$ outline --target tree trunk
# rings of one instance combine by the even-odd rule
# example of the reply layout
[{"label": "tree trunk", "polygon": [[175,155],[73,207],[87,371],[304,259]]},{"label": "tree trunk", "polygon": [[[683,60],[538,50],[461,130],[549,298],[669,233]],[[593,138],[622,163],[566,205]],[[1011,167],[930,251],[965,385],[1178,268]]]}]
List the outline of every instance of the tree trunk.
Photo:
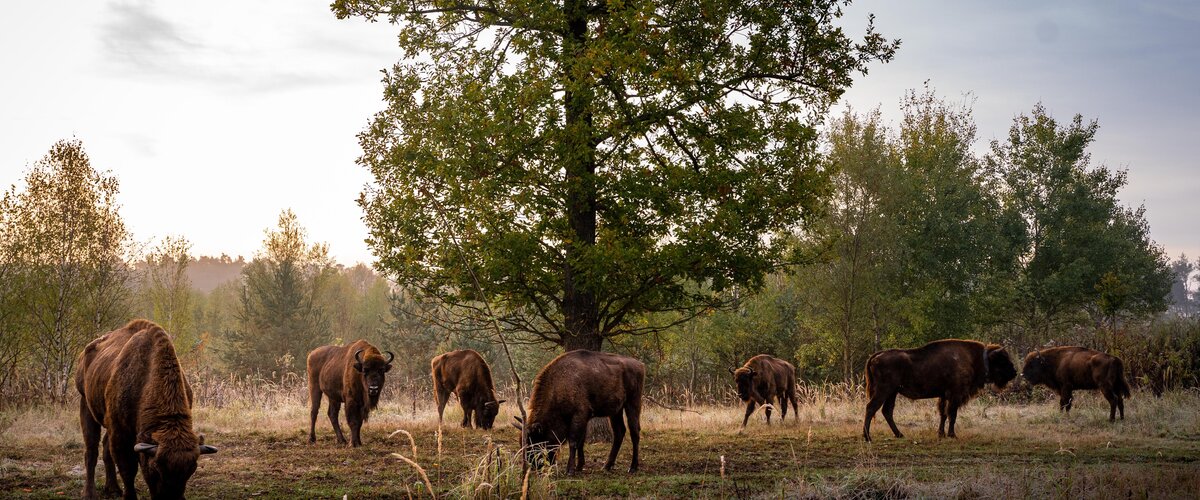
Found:
[{"label": "tree trunk", "polygon": [[[563,300],[564,328],[562,344],[566,351],[577,349],[600,350],[602,338],[600,330],[599,303],[595,294],[585,283],[580,283],[576,267],[596,243],[597,209],[596,178],[596,145],[593,135],[592,113],[593,93],[590,81],[573,79],[568,81],[564,97],[566,138],[565,151],[565,208],[571,235],[564,245],[565,254]],[[563,54],[568,77],[579,75],[581,79],[589,78],[590,72],[574,71],[574,65],[579,64],[587,37],[587,0],[565,0],[564,8],[569,34],[564,40]]]}]

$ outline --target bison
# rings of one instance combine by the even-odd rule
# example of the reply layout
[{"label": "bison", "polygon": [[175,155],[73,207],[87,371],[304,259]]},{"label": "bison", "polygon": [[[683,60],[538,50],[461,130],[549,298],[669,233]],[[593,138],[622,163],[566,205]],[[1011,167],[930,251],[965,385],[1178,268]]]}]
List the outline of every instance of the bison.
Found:
[{"label": "bison", "polygon": [[729,369],[736,381],[738,397],[747,404],[742,426],[745,427],[756,406],[771,404],[765,408],[767,423],[770,426],[771,408],[777,401],[781,408],[781,421],[786,417],[789,400],[797,418],[798,412],[795,391],[796,380],[794,366],[786,361],[765,354],[761,354],[751,358],[741,367],[735,370]]},{"label": "bison", "polygon": [[[890,349],[873,354],[866,363],[866,382],[869,400],[866,409],[863,436],[866,441],[870,441],[870,425],[876,411],[882,407],[884,417],[896,437],[903,437],[892,418],[897,393],[913,400],[939,397],[937,406],[940,417],[938,436],[956,437],[955,426],[958,410],[989,382],[1001,389],[1018,374],[1008,353],[999,345],[986,345],[977,341],[952,339],[935,341],[914,349]],[[950,422],[948,435],[946,431],[947,418]]]},{"label": "bison", "polygon": [[1071,391],[1099,389],[1110,405],[1110,421],[1115,421],[1118,409],[1122,420],[1124,419],[1124,398],[1130,397],[1130,390],[1125,378],[1122,361],[1118,358],[1099,351],[1077,346],[1063,346],[1032,351],[1025,357],[1022,375],[1030,384],[1042,384],[1055,391],[1060,397],[1060,410],[1069,412],[1072,406],[1073,395]]},{"label": "bison", "polygon": [[550,462],[554,461],[555,449],[565,441],[569,444],[570,455],[567,465],[567,473],[582,471],[584,466],[584,447],[589,419],[596,417],[608,417],[613,433],[613,443],[604,470],[612,469],[627,428],[621,418],[622,411],[628,424],[632,448],[632,460],[629,471],[637,472],[639,461],[640,417],[645,368],[643,363],[635,359],[614,354],[582,350],[575,350],[560,355],[545,366],[536,376],[530,398],[528,419],[524,421],[517,417],[514,426],[523,430],[527,461],[537,462],[543,449]]},{"label": "bison", "polygon": [[391,370],[394,356],[389,350],[386,360],[378,349],[365,340],[359,340],[347,346],[323,346],[315,349],[307,356],[307,370],[310,395],[310,428],[309,443],[316,443],[315,424],[323,394],[329,398],[328,416],[337,438],[337,442],[343,445],[347,443],[338,420],[341,404],[346,403],[346,417],[351,433],[351,447],[361,446],[361,427],[368,419],[370,411],[377,406],[385,379],[385,373]]},{"label": "bison", "polygon": [[440,424],[447,403],[451,394],[455,394],[458,398],[463,411],[462,427],[469,427],[474,413],[474,426],[483,429],[492,429],[500,405],[506,400],[496,400],[492,376],[488,364],[477,351],[467,349],[449,352],[435,357],[431,362],[431,371]]},{"label": "bison", "polygon": [[80,423],[85,446],[85,466],[86,476],[82,497],[95,498],[95,470],[102,427],[107,430],[104,442],[105,496],[120,496],[122,492],[116,481],[116,473],[120,473],[124,486],[124,499],[136,499],[135,479],[140,465],[152,499],[183,499],[187,482],[196,470],[199,455],[215,453],[217,449],[204,443],[204,436],[194,433],[191,413],[192,391],[182,371],[170,338],[161,327],[147,320],[133,320],[120,329],[109,332],[88,344],[80,355],[75,380],[76,388],[80,394]]}]

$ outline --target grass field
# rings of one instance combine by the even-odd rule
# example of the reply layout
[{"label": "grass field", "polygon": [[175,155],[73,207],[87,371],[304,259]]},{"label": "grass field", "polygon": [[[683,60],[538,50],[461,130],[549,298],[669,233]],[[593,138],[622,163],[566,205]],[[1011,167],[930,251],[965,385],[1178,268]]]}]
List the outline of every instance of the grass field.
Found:
[{"label": "grass field", "polygon": [[[1200,495],[1200,393],[1178,391],[1159,398],[1140,392],[1127,404],[1127,421],[1109,424],[1106,404],[1095,394],[1079,394],[1071,416],[1062,416],[1054,404],[998,405],[986,398],[972,402],[959,417],[958,439],[937,439],[934,401],[899,401],[895,414],[906,439],[894,439],[878,416],[871,445],[860,440],[862,400],[818,397],[800,407],[800,419],[766,427],[759,413],[744,432],[739,429],[741,407],[698,407],[687,413],[648,405],[643,417],[642,466],[638,474],[626,474],[631,450],[627,439],[613,473],[600,470],[609,448],[605,442],[588,445],[585,473],[569,477],[554,469],[530,475],[527,485],[513,456],[520,434],[507,424],[515,408],[506,408],[492,432],[459,429],[461,415],[453,401],[439,440],[436,413],[421,400],[401,399],[381,406],[364,429],[364,447],[355,449],[336,446],[324,410],[318,422],[318,444],[306,443],[308,411],[298,395],[251,403],[234,401],[221,407],[196,407],[196,426],[220,452],[203,458],[188,488],[189,498],[427,498],[430,493],[417,467],[391,455],[398,452],[422,468],[438,497],[528,497],[705,498],[751,497],[770,498],[992,498],[996,497],[1195,498]],[[77,497],[83,485],[82,446],[75,407],[39,406],[0,412],[0,496],[43,498]]]}]

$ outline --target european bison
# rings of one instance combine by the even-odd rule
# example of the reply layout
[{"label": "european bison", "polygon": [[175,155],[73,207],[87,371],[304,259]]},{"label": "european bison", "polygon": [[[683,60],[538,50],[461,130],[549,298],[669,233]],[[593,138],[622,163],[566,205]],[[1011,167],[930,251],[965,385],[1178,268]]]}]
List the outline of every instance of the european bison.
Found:
[{"label": "european bison", "polygon": [[451,394],[455,394],[458,398],[463,411],[462,427],[470,427],[473,412],[475,427],[483,429],[492,429],[500,404],[505,401],[496,399],[492,376],[488,365],[479,353],[473,350],[456,350],[435,357],[431,362],[431,371],[440,422],[446,405]]},{"label": "european bison", "polygon": [[518,429],[524,428],[526,459],[535,463],[544,449],[550,462],[554,461],[555,449],[565,441],[569,444],[570,454],[566,473],[582,472],[585,462],[583,453],[589,419],[596,417],[608,417],[613,431],[613,443],[604,469],[611,471],[627,428],[621,418],[622,411],[628,423],[632,448],[632,460],[629,471],[636,472],[639,461],[640,415],[645,372],[644,364],[636,359],[614,354],[582,350],[575,350],[558,356],[544,367],[535,378],[529,402],[530,409],[527,422],[515,417]]},{"label": "european bison", "polygon": [[976,341],[951,339],[935,341],[916,349],[890,349],[876,353],[868,359],[866,367],[868,401],[863,431],[864,440],[870,441],[870,425],[876,411],[882,407],[884,417],[896,437],[903,437],[892,418],[897,393],[913,400],[939,397],[937,405],[940,417],[938,436],[944,438],[947,418],[950,423],[948,436],[954,437],[958,409],[967,402],[989,382],[1001,389],[1016,376],[1016,370],[1007,352],[999,345],[986,345]]},{"label": "european bison", "polygon": [[137,499],[135,480],[140,465],[152,499],[183,499],[187,482],[196,470],[199,455],[217,452],[216,448],[204,444],[202,435],[198,436],[193,430],[191,415],[192,391],[181,369],[169,336],[161,327],[147,320],[134,320],[120,329],[109,332],[88,344],[80,356],[76,376],[76,387],[80,394],[80,423],[85,446],[85,482],[82,497],[95,498],[95,470],[102,427],[107,430],[104,442],[105,496],[119,496],[122,492],[116,481],[117,471],[122,476],[125,499]]},{"label": "european bison", "polygon": [[378,349],[363,339],[346,346],[323,346],[315,349],[307,356],[307,368],[311,407],[309,443],[316,443],[315,424],[323,394],[329,398],[328,415],[339,444],[347,444],[338,420],[341,403],[346,403],[346,418],[351,430],[351,446],[356,447],[361,445],[360,433],[362,424],[368,420],[370,411],[377,406],[385,379],[385,375],[392,367],[393,354],[389,351],[385,360]]},{"label": "european bison", "polygon": [[[777,401],[781,408],[781,421],[786,418],[789,399],[797,418],[798,412],[795,391],[796,380],[794,366],[786,361],[765,354],[761,354],[751,358],[741,367],[735,370],[729,369],[735,379],[739,398],[747,404],[742,426],[745,427],[756,406],[770,404],[774,406]],[[771,407],[765,409],[767,424],[770,425]]]},{"label": "european bison", "polygon": [[1122,361],[1118,358],[1099,351],[1077,346],[1062,346],[1033,351],[1025,357],[1022,376],[1032,384],[1042,384],[1055,391],[1060,397],[1060,409],[1069,413],[1073,399],[1072,390],[1082,390],[1099,389],[1110,405],[1110,421],[1115,421],[1118,409],[1122,420],[1124,419],[1124,398],[1130,397],[1130,389],[1125,379]]}]

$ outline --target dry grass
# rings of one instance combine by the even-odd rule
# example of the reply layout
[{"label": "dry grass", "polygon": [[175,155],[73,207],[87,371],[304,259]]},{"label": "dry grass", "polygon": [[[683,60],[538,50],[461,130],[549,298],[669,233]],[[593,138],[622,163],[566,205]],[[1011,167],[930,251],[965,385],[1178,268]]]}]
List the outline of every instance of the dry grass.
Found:
[{"label": "dry grass", "polygon": [[[1032,404],[1000,404],[987,395],[966,407],[959,417],[959,440],[936,439],[937,419],[933,401],[897,402],[896,417],[907,439],[895,440],[877,415],[875,444],[861,442],[863,399],[852,385],[805,389],[798,417],[789,412],[787,422],[766,427],[760,412],[745,431],[739,428],[744,409],[741,405],[706,405],[675,412],[647,403],[643,414],[642,471],[634,475],[599,470],[609,450],[606,444],[589,445],[586,473],[569,478],[553,468],[525,477],[517,451],[519,433],[507,425],[515,408],[504,408],[492,432],[459,428],[462,413],[452,401],[440,434],[434,407],[417,391],[391,394],[364,428],[364,448],[336,447],[323,409],[317,421],[318,444],[307,445],[308,408],[303,391],[282,386],[254,397],[220,399],[220,405],[199,405],[194,412],[197,429],[222,451],[204,459],[188,490],[190,498],[250,497],[425,498],[432,488],[439,498],[660,497],[717,497],[744,496],[880,498],[899,497],[1108,497],[1113,491],[1130,498],[1172,496],[1200,490],[1200,393],[1175,391],[1158,398],[1140,393],[1127,403],[1127,421],[1109,424],[1106,404],[1097,394],[1079,393],[1071,416],[1062,415],[1048,398]],[[44,498],[77,494],[82,484],[82,449],[75,407],[36,406],[0,413],[0,490]],[[626,440],[615,469],[627,468],[631,450]],[[390,456],[394,452],[413,460],[414,467]]]}]

